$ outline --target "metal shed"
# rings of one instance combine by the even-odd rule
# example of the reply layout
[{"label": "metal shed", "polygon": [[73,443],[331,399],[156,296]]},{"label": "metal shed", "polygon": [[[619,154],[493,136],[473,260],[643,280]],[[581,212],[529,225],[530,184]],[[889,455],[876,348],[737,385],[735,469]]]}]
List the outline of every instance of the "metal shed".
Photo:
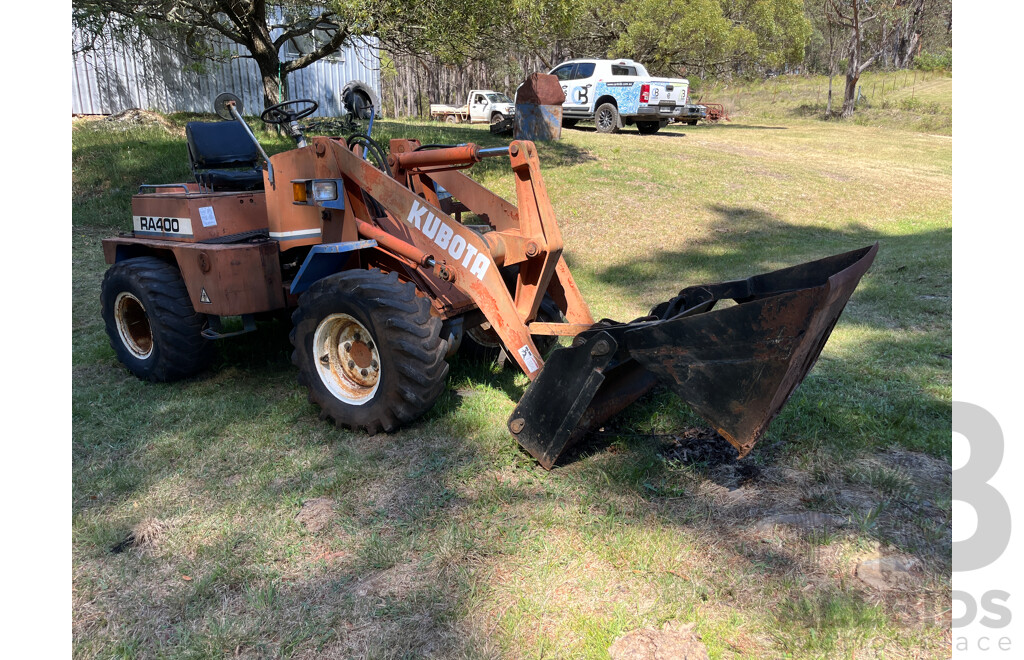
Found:
[{"label": "metal shed", "polygon": [[[138,47],[115,43],[112,39],[104,39],[94,51],[73,54],[72,71],[72,114],[113,114],[133,107],[164,112],[211,112],[213,99],[221,92],[230,91],[239,96],[250,113],[262,108],[263,96],[258,69],[253,59],[245,58],[206,62],[202,73],[196,71],[182,55],[159,43],[147,40]],[[342,90],[349,81],[358,80],[367,84],[381,99],[380,59],[378,43],[375,37],[362,37],[351,40],[331,58],[321,60],[288,76],[288,97],[293,98],[312,98],[319,103],[318,116],[339,116],[345,113],[341,97]],[[242,57],[249,52],[242,46],[224,39],[215,45]],[[81,35],[75,34],[73,38],[77,44]],[[282,56],[288,58],[287,50]]]}]

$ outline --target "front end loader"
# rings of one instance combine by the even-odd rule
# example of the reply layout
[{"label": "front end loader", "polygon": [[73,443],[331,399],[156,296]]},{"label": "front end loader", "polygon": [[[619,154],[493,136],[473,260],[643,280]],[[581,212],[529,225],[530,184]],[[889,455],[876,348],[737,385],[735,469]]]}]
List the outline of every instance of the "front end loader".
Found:
[{"label": "front end loader", "polygon": [[[242,117],[240,100],[224,94],[214,103],[224,121],[186,127],[194,182],[142,186],[133,200],[133,231],[102,242],[109,269],[102,288],[103,315],[117,357],[138,377],[162,382],[195,374],[208,363],[212,342],[251,330],[260,314],[292,309],[293,362],[312,402],[339,425],[372,433],[397,430],[429,410],[445,386],[449,359],[457,350],[492,357],[503,351],[532,381],[508,420],[509,433],[546,468],[552,468],[566,449],[659,383],[665,383],[745,456],[814,364],[850,296],[876,255],[878,244],[742,280],[687,287],[643,317],[627,323],[594,319],[563,257],[563,242],[541,173],[536,145],[520,140],[503,147],[425,145],[413,140],[392,140],[386,149],[367,136],[306,138],[296,120],[315,111],[314,101],[290,101],[265,110],[262,119],[285,126],[297,147],[268,158]],[[485,158],[508,159],[515,182],[515,205],[493,193],[462,172]],[[230,317],[240,317],[242,329],[227,330]],[[557,337],[571,337],[571,346],[555,347]]]}]

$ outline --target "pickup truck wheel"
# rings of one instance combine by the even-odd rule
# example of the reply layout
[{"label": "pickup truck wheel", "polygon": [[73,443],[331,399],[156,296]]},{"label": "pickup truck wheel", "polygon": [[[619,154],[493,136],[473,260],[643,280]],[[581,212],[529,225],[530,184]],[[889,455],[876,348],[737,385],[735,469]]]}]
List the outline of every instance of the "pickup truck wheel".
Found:
[{"label": "pickup truck wheel", "polygon": [[109,268],[103,279],[100,299],[105,327],[111,346],[119,360],[139,379],[157,382],[168,382],[194,375],[205,368],[213,358],[214,348],[212,343],[201,335],[207,323],[206,315],[194,311],[188,292],[177,267],[154,257],[129,258]]},{"label": "pickup truck wheel", "polygon": [[697,119],[693,119],[686,122],[687,124],[693,126],[693,125],[697,125],[698,121]]},{"label": "pickup truck wheel", "polygon": [[310,401],[321,407],[321,417],[353,430],[364,429],[372,435],[380,431],[391,432],[416,419],[431,408],[444,389],[448,368],[445,358],[448,343],[440,337],[441,320],[432,315],[430,301],[417,295],[413,283],[399,281],[397,273],[355,269],[326,277],[316,282],[300,297],[298,309],[292,315],[293,327],[290,338],[294,348],[291,361],[299,368],[299,382],[308,388]]},{"label": "pickup truck wheel", "polygon": [[448,115],[445,119],[445,123],[458,124],[459,120],[457,116],[453,115]]},{"label": "pickup truck wheel", "polygon": [[595,113],[595,123],[597,132],[602,133],[616,133],[621,130],[622,124],[620,116],[615,105],[611,103],[605,103],[598,107]]},{"label": "pickup truck wheel", "polygon": [[640,134],[654,134],[658,132],[662,125],[660,121],[655,121],[651,122],[645,121],[637,121],[637,128]]},{"label": "pickup truck wheel", "polygon": [[505,118],[503,114],[499,112],[492,114],[490,121],[491,125],[497,124],[505,120]]}]

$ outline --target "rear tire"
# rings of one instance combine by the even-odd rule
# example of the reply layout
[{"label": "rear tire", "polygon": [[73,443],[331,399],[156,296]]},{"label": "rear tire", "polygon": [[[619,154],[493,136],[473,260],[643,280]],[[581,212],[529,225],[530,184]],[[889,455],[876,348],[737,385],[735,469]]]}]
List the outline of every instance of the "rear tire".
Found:
[{"label": "rear tire", "polygon": [[120,361],[139,379],[157,382],[175,381],[193,375],[206,368],[214,354],[214,345],[201,334],[207,323],[206,316],[195,312],[178,268],[155,257],[137,257],[120,262],[106,270],[101,289],[102,314],[111,346]]},{"label": "rear tire", "polygon": [[457,116],[453,115],[448,115],[445,119],[445,123],[458,124],[459,120]]},{"label": "rear tire", "polygon": [[397,274],[371,270],[350,270],[321,279],[300,296],[298,309],[293,314],[293,329],[290,336],[294,349],[291,360],[299,369],[299,382],[308,389],[310,401],[321,408],[321,417],[353,430],[364,429],[369,433],[391,432],[413,421],[429,410],[444,389],[448,368],[445,358],[447,344],[440,336],[441,320],[430,313],[431,306],[427,299],[416,295],[414,284],[399,281]]},{"label": "rear tire", "polygon": [[605,103],[597,108],[594,118],[597,132],[602,133],[616,133],[621,130],[622,124],[619,114],[615,105],[611,103]]}]

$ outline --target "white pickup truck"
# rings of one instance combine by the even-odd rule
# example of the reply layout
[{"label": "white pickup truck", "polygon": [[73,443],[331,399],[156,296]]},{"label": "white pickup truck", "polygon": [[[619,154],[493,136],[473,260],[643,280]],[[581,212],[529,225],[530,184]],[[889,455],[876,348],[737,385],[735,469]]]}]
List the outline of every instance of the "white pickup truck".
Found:
[{"label": "white pickup truck", "polygon": [[632,60],[575,59],[565,62],[552,69],[549,73],[559,78],[566,99],[563,105],[563,125],[571,127],[580,120],[594,120],[598,133],[616,133],[625,125],[636,123],[639,133],[654,134],[671,120],[693,124],[706,116],[706,107],[688,103],[688,79],[652,78],[642,65]]},{"label": "white pickup truck", "polygon": [[435,119],[453,123],[465,122],[494,124],[514,115],[515,109],[514,102],[504,94],[490,90],[471,90],[468,96],[466,105],[461,107],[439,104],[431,104],[429,108],[431,117]]}]

